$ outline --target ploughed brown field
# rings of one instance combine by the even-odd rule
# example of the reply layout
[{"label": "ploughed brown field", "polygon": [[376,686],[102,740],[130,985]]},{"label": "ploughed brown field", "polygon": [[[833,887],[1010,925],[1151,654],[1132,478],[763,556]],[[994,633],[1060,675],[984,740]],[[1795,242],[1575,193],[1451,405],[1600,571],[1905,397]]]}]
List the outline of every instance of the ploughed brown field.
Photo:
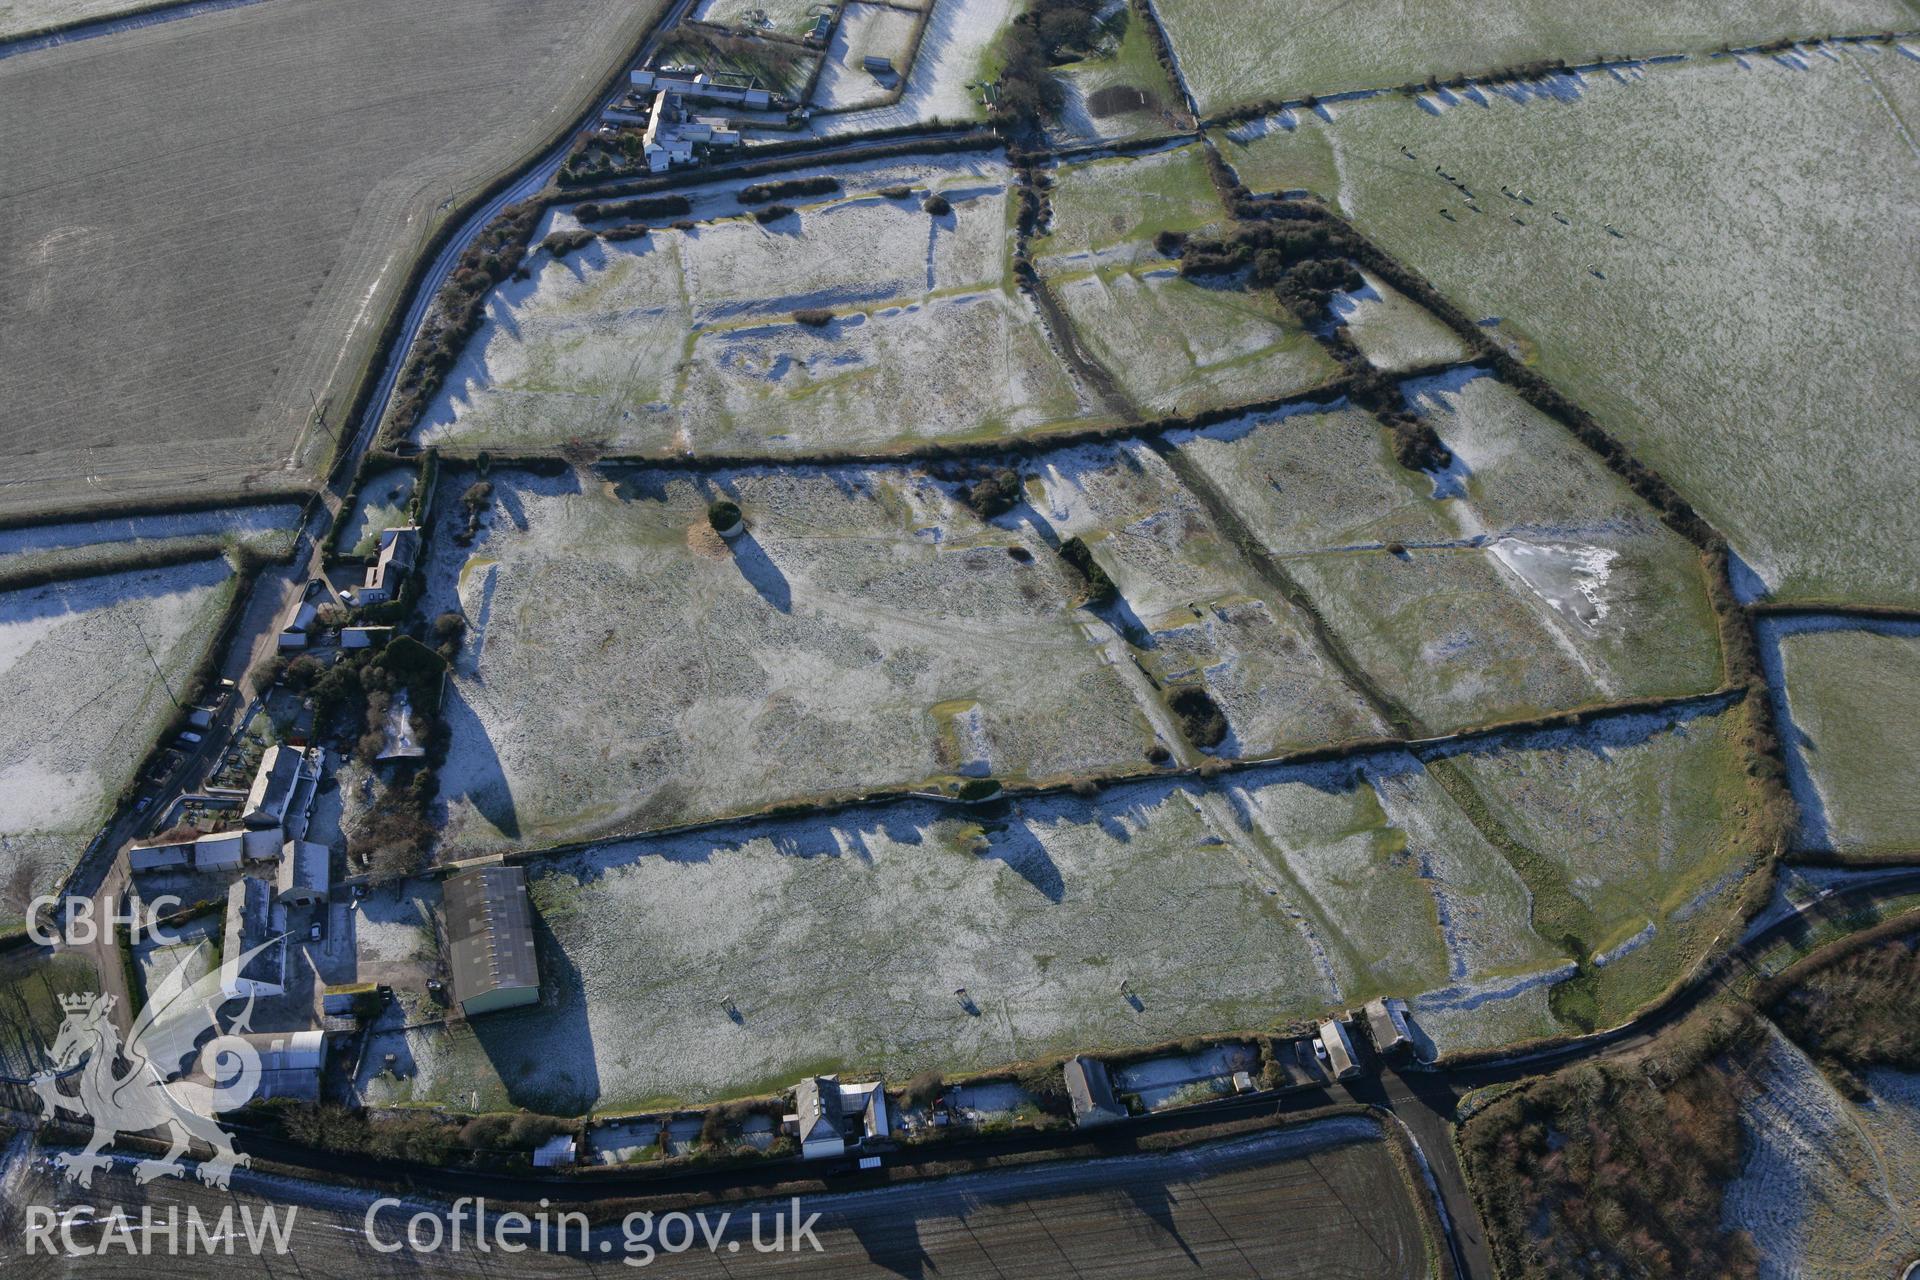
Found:
[{"label": "ploughed brown field", "polygon": [[328,460],[345,408],[385,318],[434,228],[494,177],[530,161],[629,52],[660,6],[650,0],[305,0],[240,7],[0,60],[0,400],[0,447],[9,461],[0,488],[0,514],[184,495],[299,488]]}]

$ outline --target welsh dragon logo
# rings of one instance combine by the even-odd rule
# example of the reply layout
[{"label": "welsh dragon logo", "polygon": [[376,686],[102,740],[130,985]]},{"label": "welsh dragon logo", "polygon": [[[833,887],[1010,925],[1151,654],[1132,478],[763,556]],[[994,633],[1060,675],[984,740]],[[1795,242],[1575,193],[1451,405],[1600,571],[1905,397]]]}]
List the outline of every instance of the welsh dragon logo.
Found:
[{"label": "welsh dragon logo", "polygon": [[[189,983],[185,961],[156,986],[123,1043],[112,1015],[113,996],[81,993],[60,998],[66,1017],[50,1050],[51,1069],[35,1075],[30,1082],[51,1119],[63,1111],[92,1122],[92,1137],[83,1152],[59,1154],[54,1161],[78,1186],[90,1188],[94,1172],[112,1163],[102,1152],[120,1133],[164,1132],[171,1146],[162,1157],[137,1162],[135,1179],[141,1185],[163,1176],[185,1176],[181,1160],[195,1139],[211,1148],[213,1155],[198,1166],[198,1177],[209,1186],[227,1188],[233,1168],[250,1164],[213,1118],[252,1099],[260,1078],[259,1052],[237,1033],[251,1016],[252,998],[231,1031],[215,1036],[197,1055],[203,1074],[184,1078],[200,1037],[215,1023],[213,1013],[223,1001],[219,969]],[[77,1093],[62,1093],[60,1083],[77,1073]],[[246,959],[278,940],[247,953]]]}]

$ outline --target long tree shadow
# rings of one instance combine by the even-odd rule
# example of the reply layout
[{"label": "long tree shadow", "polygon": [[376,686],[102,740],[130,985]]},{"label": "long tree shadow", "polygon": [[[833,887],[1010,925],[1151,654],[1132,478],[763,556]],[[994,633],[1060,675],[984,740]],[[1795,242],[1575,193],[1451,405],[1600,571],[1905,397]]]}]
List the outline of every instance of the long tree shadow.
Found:
[{"label": "long tree shadow", "polygon": [[521,836],[511,785],[486,728],[457,683],[450,683],[442,714],[450,733],[451,746],[447,766],[441,770],[441,796],[450,805],[455,799],[465,799],[508,840],[517,840]]},{"label": "long tree shadow", "polygon": [[750,531],[741,534],[731,542],[731,547],[735,564],[742,575],[767,603],[783,614],[791,612],[792,596],[790,584]]},{"label": "long tree shadow", "polygon": [[989,836],[990,843],[980,856],[1000,861],[1024,879],[1054,904],[1063,902],[1065,891],[1064,878],[1053,858],[1028,824],[1019,822]]}]

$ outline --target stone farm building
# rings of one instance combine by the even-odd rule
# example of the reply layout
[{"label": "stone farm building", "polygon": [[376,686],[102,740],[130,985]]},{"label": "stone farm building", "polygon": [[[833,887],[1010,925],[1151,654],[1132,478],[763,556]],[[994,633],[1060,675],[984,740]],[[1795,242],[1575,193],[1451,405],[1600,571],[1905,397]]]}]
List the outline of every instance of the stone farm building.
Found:
[{"label": "stone farm building", "polygon": [[272,886],[264,879],[246,875],[232,883],[228,893],[221,963],[221,989],[224,999],[279,995],[284,991],[286,958],[284,908],[274,903]]}]

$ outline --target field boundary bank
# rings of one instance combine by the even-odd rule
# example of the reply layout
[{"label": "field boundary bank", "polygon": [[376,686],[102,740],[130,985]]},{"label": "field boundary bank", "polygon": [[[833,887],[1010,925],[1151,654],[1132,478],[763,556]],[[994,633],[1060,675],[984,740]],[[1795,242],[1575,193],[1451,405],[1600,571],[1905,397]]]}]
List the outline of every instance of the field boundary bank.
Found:
[{"label": "field boundary bank", "polygon": [[[1242,774],[1303,768],[1405,753],[1424,765],[1486,746],[1501,751],[1501,739],[1581,730],[1618,719],[1698,712],[1717,715],[1747,699],[1744,687],[1730,686],[1702,693],[1592,705],[1540,717],[1472,726],[1456,732],[1422,738],[1361,738],[1243,759],[1208,758],[1199,765],[1148,768],[1132,773],[1113,772],[1040,783],[1014,783],[983,799],[969,800],[911,785],[840,796],[779,801],[752,812],[725,814],[668,825],[611,832],[551,845],[473,853],[433,863],[420,871],[421,876],[444,877],[469,866],[501,861],[516,865],[564,858],[617,844],[716,834],[737,829],[834,818],[840,815],[901,805],[933,804],[964,813],[980,813],[1013,802],[1073,797],[1096,804],[1099,797],[1079,795],[1074,788],[1090,784],[1099,792],[1138,785],[1191,783],[1209,787]],[[349,875],[341,883],[365,883],[366,875]]]},{"label": "field boundary bank", "polygon": [[[363,457],[374,448],[374,437],[387,405],[371,405],[390,365],[405,360],[415,338],[408,321],[417,296],[448,246],[487,204],[512,188],[551,155],[565,147],[588,124],[608,96],[686,0],[655,0],[657,7],[615,63],[580,100],[580,108],[569,115],[563,127],[479,185],[468,198],[448,207],[446,215],[413,258],[403,281],[395,291],[386,316],[346,398],[347,410],[340,418],[332,452],[321,471],[320,489],[330,489],[357,470]],[[425,301],[420,316],[423,322],[437,301],[438,291]],[[370,422],[368,410],[378,410]],[[392,401],[391,388],[384,399]]]},{"label": "field boundary bank", "polygon": [[[291,502],[305,507],[314,497],[314,485],[300,485],[289,489],[252,491],[235,496],[212,496],[194,495],[176,499],[152,498],[135,500],[104,509],[22,511],[0,515],[0,533],[70,524],[81,525],[108,520],[232,511]],[[0,553],[0,564],[10,555],[19,553]]]},{"label": "field boundary bank", "polygon": [[[144,551],[134,550],[90,562],[86,561],[10,573],[5,567],[6,557],[0,557],[0,593],[11,593],[64,583],[133,572],[164,569],[209,560],[229,558],[221,534],[189,535],[192,540],[178,545]],[[89,546],[110,546],[114,543],[96,543],[72,549],[84,550]],[[276,560],[280,557],[259,557],[264,561]],[[139,543],[127,543],[128,547],[137,547]]]},{"label": "field boundary bank", "polygon": [[133,31],[181,20],[268,2],[264,0],[158,0],[117,13],[65,23],[55,23],[29,29],[0,39],[0,61],[109,35]]},{"label": "field boundary bank", "polygon": [[1831,618],[1863,624],[1881,623],[1920,624],[1920,608],[1872,604],[1835,604],[1791,601],[1787,602],[1761,601],[1747,606],[1757,619]]},{"label": "field boundary bank", "polygon": [[[896,450],[818,450],[782,455],[737,454],[661,455],[607,452],[594,459],[595,466],[686,472],[804,467],[823,468],[927,464],[1037,456],[1086,445],[1149,438],[1186,430],[1199,431],[1244,417],[1260,417],[1317,404],[1331,410],[1347,399],[1356,375],[1347,372],[1313,386],[1272,399],[1206,410],[1191,415],[1146,419],[985,440],[913,441]],[[532,451],[505,451],[479,444],[436,442],[386,454],[402,462],[432,448],[454,465],[472,465],[483,452],[493,467],[538,469],[570,466],[559,445]],[[1416,367],[1394,378],[1410,380],[1431,377],[1480,363],[1475,360],[1446,360]]]},{"label": "field boundary bank", "polygon": [[1394,94],[1412,97],[1427,92],[1531,83],[1556,75],[1716,61],[1746,56],[1766,56],[1823,45],[1889,44],[1920,37],[1920,28],[1864,32],[1852,31],[1779,38],[1761,43],[1708,50],[1665,50],[1636,54],[1617,54],[1570,64],[1563,59],[1542,59],[1540,64],[1526,64],[1441,75],[1435,72],[1421,79],[1308,94],[1295,98],[1263,99],[1230,107],[1197,119],[1199,131],[1221,129],[1298,110],[1312,110],[1323,103],[1357,102]]},{"label": "field boundary bank", "polygon": [[[1008,146],[1003,135],[977,124],[939,125],[923,122],[837,137],[813,137],[764,144],[738,160],[668,172],[660,175],[637,174],[596,183],[556,184],[540,194],[547,208],[595,200],[610,200],[805,168],[822,161],[831,164],[909,155],[928,155],[971,150],[997,150]],[[843,159],[832,158],[835,152],[850,153]]]},{"label": "field boundary bank", "polygon": [[1886,942],[1920,933],[1920,907],[1914,907],[1865,928],[1853,931],[1813,949],[1776,974],[1759,980],[1750,999],[1756,1008],[1764,1008],[1812,975],[1822,971],[1857,951]]},{"label": "field boundary bank", "polygon": [[1826,849],[1792,849],[1782,856],[1781,865],[1851,870],[1867,872],[1882,870],[1920,869],[1920,846],[1877,855]]}]

